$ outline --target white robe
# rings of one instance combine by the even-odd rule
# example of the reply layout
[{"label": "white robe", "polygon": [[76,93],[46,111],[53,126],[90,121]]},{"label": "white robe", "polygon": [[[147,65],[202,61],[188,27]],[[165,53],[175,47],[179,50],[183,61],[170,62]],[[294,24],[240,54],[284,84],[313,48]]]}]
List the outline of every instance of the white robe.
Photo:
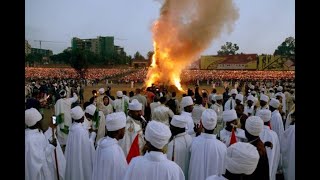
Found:
[{"label": "white robe", "polygon": [[225,123],[222,118],[223,110],[223,106],[217,103],[216,103],[212,105],[211,108],[212,109],[216,112],[217,116],[217,125],[215,129],[214,130],[214,134],[216,134],[220,132],[225,126]]},{"label": "white robe", "polygon": [[226,177],[214,175],[212,176],[210,176],[205,179],[208,180],[229,180],[225,178]]},{"label": "white robe", "polygon": [[102,111],[105,116],[108,116],[106,115],[110,114],[114,112],[112,105],[109,103],[106,107],[105,105],[100,108],[97,108],[101,111]]},{"label": "white robe", "polygon": [[124,139],[119,140],[119,144],[123,150],[126,158],[130,150],[132,143],[134,140],[137,134],[139,134],[139,139],[138,137],[140,153],[141,154],[145,143],[144,140],[144,136],[142,130],[141,123],[138,121],[129,116],[127,118],[125,130],[125,134],[123,138]]},{"label": "white robe", "polygon": [[216,139],[216,135],[212,134],[201,133],[200,135],[194,138],[190,149],[191,153],[188,177],[189,175],[189,180],[205,180],[208,176],[215,175],[221,175],[225,173],[225,160],[227,152],[227,146],[220,141]]},{"label": "white robe", "polygon": [[[235,109],[236,104],[234,99],[233,98],[229,98],[226,102],[224,106],[224,110],[228,110]],[[232,103],[232,107],[231,105],[232,108],[230,108],[230,103]]]},{"label": "white robe", "polygon": [[285,123],[285,130],[289,127],[292,121],[291,118],[291,114],[295,112],[295,106],[293,106],[293,109],[288,113]]},{"label": "white robe", "polygon": [[192,118],[192,114],[184,111],[182,111],[181,114],[187,122],[186,131],[189,135],[195,134],[194,129],[194,123]]},{"label": "white robe", "polygon": [[69,134],[64,132],[68,132],[70,127],[72,123],[71,114],[71,104],[77,101],[78,100],[78,96],[74,93],[72,98],[62,98],[57,101],[54,107],[55,107],[55,116],[59,116],[59,115],[63,116],[63,122],[61,123],[57,126],[58,130],[57,132],[58,138],[59,141],[61,145],[65,145],[67,140],[68,135]]},{"label": "white robe", "polygon": [[280,144],[282,143],[281,140],[282,142],[281,138],[284,131],[284,128],[282,119],[280,114],[278,110],[274,110],[271,114],[271,121],[270,119],[271,130],[272,130],[277,133],[277,136],[278,134]]},{"label": "white robe", "polygon": [[[192,137],[188,134],[186,132],[182,132],[184,133],[177,134],[173,140],[168,144],[167,156],[169,160],[172,160],[173,151],[174,151],[174,162],[178,164],[184,173],[186,179],[188,179],[188,173],[190,157],[190,149],[192,141]],[[174,149],[173,150],[173,145],[174,145]]]},{"label": "white robe", "polygon": [[[220,139],[228,148],[230,144],[230,142],[232,132],[228,131],[225,128],[220,131]],[[245,135],[245,131],[243,129],[237,128],[236,129],[235,133],[236,139],[236,141],[239,142],[246,142],[247,140],[246,136]]]},{"label": "white robe", "polygon": [[281,143],[282,162],[284,177],[285,180],[295,180],[295,125],[290,125],[284,132],[282,138],[283,139]]},{"label": "white robe", "polygon": [[105,116],[102,111],[99,111],[99,119],[100,117],[99,124],[97,134],[97,136],[95,142],[97,142],[102,138],[105,136],[106,130],[106,121]]},{"label": "white robe", "polygon": [[68,137],[65,151],[66,165],[66,174],[65,176],[66,180],[91,180],[92,172],[94,153],[95,150],[93,144],[89,138],[88,130],[81,124],[83,123],[78,123],[74,122],[71,127]]},{"label": "white robe", "polygon": [[160,105],[154,109],[152,116],[152,120],[155,120],[163,123],[167,125],[168,127],[169,125],[169,119],[173,117],[174,115],[173,111],[163,104]]},{"label": "white robe", "polygon": [[148,152],[143,156],[136,157],[132,159],[129,165],[125,175],[124,180],[185,180],[185,177],[182,170],[181,169],[176,163],[169,160],[168,160],[166,155],[161,152],[151,151],[152,152]]},{"label": "white robe", "polygon": [[115,110],[115,112],[122,112],[126,113],[126,108],[128,108],[128,105],[129,103],[126,99],[122,98],[121,99],[117,99],[113,101],[112,105]]},{"label": "white robe", "polygon": [[152,102],[151,104],[150,102],[151,116],[152,120],[153,119],[152,115],[153,113],[155,108],[161,105],[161,103],[159,102]]},{"label": "white robe", "polygon": [[[60,180],[64,180],[65,178],[66,160],[60,145],[59,140],[57,140],[56,152],[57,158],[58,167],[59,173],[59,178]],[[53,151],[51,155],[52,159],[50,162],[50,169],[54,175],[54,179],[56,180],[58,179],[57,176],[55,157],[55,152]],[[52,140],[52,129],[50,126],[47,131],[44,134],[48,140]],[[56,133],[57,128],[56,130],[55,128],[55,133]],[[56,135],[55,136],[55,138],[57,138]]]},{"label": "white robe", "polygon": [[280,158],[280,146],[279,139],[277,135],[274,131],[270,130],[269,126],[266,126],[265,124],[264,128],[260,134],[260,138],[263,143],[267,141],[269,141],[273,144],[273,148],[271,149],[270,147],[266,147],[267,155],[268,156],[269,168],[270,180],[276,180],[276,176],[277,170],[279,164]]},{"label": "white robe", "polygon": [[44,134],[38,129],[31,129],[27,128],[26,130],[25,128],[25,180],[54,180],[54,175],[50,169],[50,164],[49,166],[48,162],[52,161],[52,152],[54,151],[55,147],[49,143]]},{"label": "white robe", "polygon": [[128,165],[122,149],[121,148],[118,144],[118,142],[115,138],[105,137],[100,140],[96,150],[94,161],[92,177],[92,180],[102,180],[106,179],[111,180],[119,180],[123,179]]}]

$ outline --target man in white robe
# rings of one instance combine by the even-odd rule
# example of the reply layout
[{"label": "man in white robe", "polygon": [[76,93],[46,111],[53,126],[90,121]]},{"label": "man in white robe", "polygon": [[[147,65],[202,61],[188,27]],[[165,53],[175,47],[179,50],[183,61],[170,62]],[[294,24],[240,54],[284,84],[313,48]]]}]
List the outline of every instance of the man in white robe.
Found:
[{"label": "man in white robe", "polygon": [[55,114],[58,126],[57,127],[57,133],[58,139],[60,143],[63,147],[66,145],[67,137],[68,137],[69,129],[72,123],[70,112],[71,108],[71,104],[77,101],[78,100],[78,96],[74,93],[72,98],[66,98],[67,94],[65,90],[61,90],[59,94],[60,94],[61,98],[56,103],[54,107],[55,111]]},{"label": "man in white robe", "polygon": [[97,136],[94,142],[95,142],[95,144],[102,138],[104,137],[106,132],[105,130],[106,126],[105,117],[103,113],[103,112],[98,110],[95,105],[91,104],[92,105],[87,106],[85,110],[85,115],[88,120],[89,118],[92,123],[92,127],[93,131],[97,132]]},{"label": "man in white robe", "polygon": [[185,119],[180,115],[174,115],[170,123],[170,128],[172,135],[172,140],[169,142],[168,146],[167,155],[168,159],[173,161],[177,163],[180,167],[184,173],[186,179],[188,179],[188,173],[190,157],[190,151],[189,151],[192,141],[192,137],[184,131],[187,123]]},{"label": "man in white robe", "polygon": [[207,180],[218,180],[245,179],[243,178],[245,175],[249,175],[253,173],[257,166],[260,157],[256,147],[248,143],[240,142],[238,142],[233,144],[227,148],[227,153],[225,161],[226,166],[226,173],[220,176],[216,175],[210,176],[205,179]]},{"label": "man in white robe", "polygon": [[260,97],[259,105],[260,105],[256,110],[256,115],[257,115],[259,110],[264,109],[269,109],[268,103],[269,101],[269,97],[267,95],[263,94],[261,94]]},{"label": "man in white robe", "polygon": [[[192,118],[194,123],[194,126],[198,126],[200,125],[200,121],[202,114],[205,110],[207,108],[203,107],[202,102],[202,98],[200,97],[198,97],[195,102],[195,104],[191,113]],[[195,131],[194,133],[190,134],[193,137],[197,136],[196,135]],[[199,133],[198,134],[199,136]]]},{"label": "man in white robe", "polygon": [[160,100],[160,105],[154,109],[152,116],[152,120],[155,120],[163,123],[169,126],[169,123],[174,115],[173,111],[168,107],[165,105],[166,101],[166,97],[161,97]]},{"label": "man in white robe", "polygon": [[272,131],[268,125],[269,122],[271,118],[271,111],[267,109],[263,109],[265,110],[260,110],[257,115],[258,116],[264,121],[264,127],[262,131],[259,136],[260,136],[261,141],[264,143],[268,141],[272,143],[272,148],[268,147],[266,147],[269,165],[270,176],[270,180],[276,180],[276,176],[277,170],[279,164],[280,158],[280,145],[278,135],[273,131]]},{"label": "man in white robe", "polygon": [[294,121],[296,121],[292,119],[293,121],[292,125],[288,125],[290,126],[286,129],[282,135],[281,149],[282,157],[282,163],[284,178],[286,180],[295,180],[295,126]]},{"label": "man in white robe", "polygon": [[218,134],[225,126],[225,124],[222,117],[223,111],[223,96],[221,95],[216,95],[215,98],[216,99],[216,103],[211,106],[211,110],[212,109],[216,112],[217,116],[217,126],[214,131],[214,134]]},{"label": "man in white robe", "polygon": [[147,124],[145,134],[146,143],[148,147],[146,154],[143,156],[139,156],[132,159],[129,165],[125,175],[124,180],[182,180],[186,180],[182,170],[176,163],[172,161],[167,159],[167,156],[163,153],[164,147],[168,142],[171,136],[170,128],[163,123],[152,120]]},{"label": "man in white robe", "polygon": [[280,114],[278,109],[280,105],[280,103],[278,99],[272,98],[269,103],[269,109],[270,109],[272,113],[271,114],[271,118],[270,122],[271,130],[272,130],[278,134],[280,145],[282,142],[281,138],[284,131],[284,127],[281,115]]},{"label": "man in white robe", "polygon": [[90,180],[92,175],[92,171],[94,154],[95,149],[93,144],[89,137],[89,133],[85,126],[83,126],[84,118],[84,112],[80,106],[77,106],[71,109],[71,116],[74,121],[70,129],[67,141],[65,153],[66,163],[66,173],[65,178],[68,180]]},{"label": "man in white robe", "polygon": [[229,110],[234,109],[236,105],[235,98],[238,93],[236,89],[232,89],[230,92],[231,96],[226,102],[224,106],[224,110]]},{"label": "man in white robe", "polygon": [[192,117],[193,105],[194,104],[192,99],[191,96],[186,96],[184,97],[183,97],[180,104],[181,110],[181,116],[183,116],[186,120],[187,121],[186,132],[190,135],[194,134],[194,123]]},{"label": "man in white robe", "polygon": [[52,154],[54,150],[57,145],[56,141],[49,142],[46,138],[41,129],[40,121],[42,120],[42,116],[39,111],[34,108],[30,108],[25,111],[25,124],[27,127],[25,130],[25,180],[54,180],[54,173],[53,175],[48,162],[52,161]]},{"label": "man in white robe", "polygon": [[126,98],[123,98],[123,92],[121,91],[117,91],[116,96],[117,94],[117,99],[113,101],[113,103],[112,104],[115,111],[116,112],[122,112],[126,113],[127,111],[128,106],[129,102]]},{"label": "man in white robe", "polygon": [[112,180],[119,180],[123,179],[128,165],[122,149],[118,144],[118,140],[123,138],[125,132],[126,120],[126,116],[124,112],[118,112],[107,115],[106,120],[107,136],[102,138],[99,142],[96,150],[93,167],[92,180],[101,180],[105,179]]},{"label": "man in white robe", "polygon": [[246,141],[245,133],[243,129],[237,127],[238,124],[237,117],[238,119],[236,111],[233,109],[231,110],[227,110],[223,111],[223,116],[222,114],[223,121],[227,122],[226,123],[226,127],[220,131],[219,136],[220,140],[228,147],[230,144],[231,137],[232,133],[232,128],[234,128],[234,132],[236,137],[236,142],[242,142]]},{"label": "man in white robe", "polygon": [[138,100],[134,99],[133,99],[131,103],[129,103],[129,109],[126,123],[125,134],[123,138],[124,139],[119,140],[119,144],[123,150],[126,158],[130,150],[132,144],[136,136],[138,135],[138,142],[139,146],[140,154],[142,154],[142,150],[144,146],[144,137],[143,132],[142,121],[143,121],[141,117],[142,115],[142,105]]},{"label": "man in white robe", "polygon": [[202,114],[201,123],[204,129],[204,133],[202,133],[198,136],[193,139],[192,144],[190,149],[191,153],[190,159],[189,172],[188,171],[189,180],[205,180],[208,176],[215,175],[222,175],[225,171],[224,167],[225,159],[227,151],[227,147],[221,141],[217,140],[216,135],[212,134],[217,123],[217,116],[214,110],[210,109],[206,109]]},{"label": "man in white robe", "polygon": [[244,114],[246,114],[248,116],[254,115],[255,113],[254,104],[254,100],[255,100],[253,96],[251,95],[250,94],[247,98],[247,101],[245,106],[244,107]]}]

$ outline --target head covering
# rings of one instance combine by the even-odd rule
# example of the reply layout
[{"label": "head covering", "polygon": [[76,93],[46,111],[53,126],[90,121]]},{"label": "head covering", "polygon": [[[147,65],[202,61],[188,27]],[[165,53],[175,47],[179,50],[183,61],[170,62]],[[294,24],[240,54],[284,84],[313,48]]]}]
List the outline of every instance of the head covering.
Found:
[{"label": "head covering", "polygon": [[172,119],[170,123],[171,125],[179,128],[185,128],[187,124],[187,123],[184,117],[180,115],[174,115],[172,118]]},{"label": "head covering", "polygon": [[268,96],[264,94],[260,94],[260,100],[263,101],[268,102],[269,101],[269,97]]},{"label": "head covering", "polygon": [[129,110],[133,110],[137,111],[138,110],[142,110],[142,105],[137,99],[133,99],[131,103],[129,103]]},{"label": "head covering", "polygon": [[38,110],[34,108],[30,108],[30,109],[25,110],[25,124],[29,127],[34,126],[36,123],[42,119],[42,116]]},{"label": "head covering", "polygon": [[145,139],[150,142],[153,146],[159,149],[162,149],[168,142],[171,136],[171,132],[168,126],[160,122],[154,121],[156,120],[152,120],[147,124],[145,132]]},{"label": "head covering", "polygon": [[274,97],[280,96],[281,98],[282,96],[283,95],[279,92],[275,94]]},{"label": "head covering", "polygon": [[101,88],[98,90],[99,94],[103,94],[105,91],[105,89],[103,88]]},{"label": "head covering", "polygon": [[281,87],[280,85],[278,88],[277,86],[277,91],[282,91],[283,89],[282,85]]},{"label": "head covering", "polygon": [[223,96],[221,95],[216,95],[215,97],[216,101],[224,99],[223,98]]},{"label": "head covering", "polygon": [[86,113],[87,113],[93,116],[96,110],[97,109],[95,105],[91,104],[90,105],[86,107],[85,112]]},{"label": "head covering", "polygon": [[62,97],[63,98],[64,96],[65,98],[67,94],[65,90],[61,90],[59,93],[61,98]]},{"label": "head covering", "polygon": [[256,91],[251,91],[250,93],[253,95],[257,94],[256,93]]},{"label": "head covering", "polygon": [[251,100],[253,103],[255,99],[254,100],[254,96],[250,95],[247,97],[247,101]]},{"label": "head covering", "polygon": [[261,92],[265,92],[265,88],[261,88],[260,91]]},{"label": "head covering", "polygon": [[158,106],[158,107],[154,109],[152,116],[154,120],[155,120],[163,122],[168,122],[168,115],[167,113],[168,109],[166,107],[162,106]]},{"label": "head covering", "polygon": [[251,116],[249,117],[248,117],[245,124],[245,128],[251,135],[255,136],[259,136],[259,135],[261,132],[263,128],[264,124],[262,120],[259,116]]},{"label": "head covering", "polygon": [[186,96],[182,98],[181,103],[182,104],[180,104],[182,109],[184,110],[184,108],[188,106],[193,105],[193,101],[191,97],[192,96]]},{"label": "head covering", "polygon": [[265,122],[266,122],[270,121],[271,117],[271,111],[267,109],[262,109],[258,111],[257,116],[258,116]]},{"label": "head covering", "polygon": [[234,94],[238,94],[238,91],[235,89],[231,89],[230,93],[231,95]]},{"label": "head covering", "polygon": [[124,112],[117,112],[109,114],[106,117],[106,127],[108,131],[115,131],[125,127],[126,125],[126,116]]},{"label": "head covering", "polygon": [[200,121],[202,114],[205,110],[205,108],[201,106],[198,107],[200,108],[193,108],[193,109],[191,113],[192,118],[194,123],[197,124],[201,123],[200,122]]},{"label": "head covering", "polygon": [[223,121],[228,122],[232,121],[237,119],[237,115],[235,110],[233,109],[231,110],[227,110],[223,111],[222,117],[223,119]]},{"label": "head covering", "polygon": [[270,93],[271,91],[274,92],[274,90],[275,89],[271,88],[269,90]]},{"label": "head covering", "polygon": [[116,93],[117,97],[123,97],[123,92],[121,91],[117,91]]},{"label": "head covering", "polygon": [[71,118],[75,120],[79,120],[80,119],[84,116],[84,112],[80,106],[77,106],[71,109]]},{"label": "head covering", "polygon": [[250,84],[247,86],[251,89],[254,89],[255,86],[251,84]]},{"label": "head covering", "polygon": [[249,143],[239,142],[238,142],[231,145],[227,148],[227,152],[225,164],[226,168],[230,173],[237,174],[244,174],[248,175],[252,174],[255,170],[257,166],[260,156],[258,152],[256,147]]},{"label": "head covering", "polygon": [[217,121],[217,116],[216,112],[212,109],[206,109],[202,114],[201,119],[203,127],[208,130],[212,130],[216,127]]},{"label": "head covering", "polygon": [[275,108],[278,108],[280,104],[279,100],[275,99],[276,98],[271,98],[270,103],[269,101],[269,105]]},{"label": "head covering", "polygon": [[236,99],[241,100],[239,101],[243,102],[243,95],[241,94],[237,94],[235,98]]}]

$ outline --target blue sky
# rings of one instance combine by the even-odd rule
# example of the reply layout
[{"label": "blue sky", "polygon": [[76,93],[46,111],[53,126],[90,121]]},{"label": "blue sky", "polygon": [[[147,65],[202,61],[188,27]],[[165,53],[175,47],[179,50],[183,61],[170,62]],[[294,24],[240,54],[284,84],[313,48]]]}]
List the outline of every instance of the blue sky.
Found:
[{"label": "blue sky", "polygon": [[[51,49],[56,54],[71,46],[71,41],[72,37],[87,38],[95,38],[98,36],[113,36],[120,39],[115,39],[115,44],[123,47],[126,52],[132,56],[137,50],[146,57],[147,52],[153,49],[151,28],[152,22],[158,18],[161,5],[158,0],[71,0],[25,0],[25,38],[28,40],[32,47],[39,48],[39,43],[33,40],[55,41],[60,43],[46,42],[41,43],[41,47],[45,49]],[[232,34],[223,33],[219,38],[212,41],[211,46],[202,53],[203,55],[216,54],[220,47],[228,41],[238,44],[239,48],[239,52],[247,53],[268,54],[272,54],[277,47],[289,36],[295,37],[295,0],[234,0],[235,3],[239,10],[239,18],[236,22]]]}]

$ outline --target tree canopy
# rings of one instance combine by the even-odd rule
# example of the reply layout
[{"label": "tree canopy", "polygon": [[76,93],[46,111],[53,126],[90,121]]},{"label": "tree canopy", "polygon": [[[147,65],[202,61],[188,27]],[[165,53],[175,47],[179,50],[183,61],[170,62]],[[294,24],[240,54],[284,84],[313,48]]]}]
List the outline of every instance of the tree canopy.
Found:
[{"label": "tree canopy", "polygon": [[69,62],[72,68],[74,68],[78,74],[80,78],[85,78],[85,75],[87,71],[89,64],[89,58],[90,54],[88,52],[84,51],[77,50],[73,50],[71,53],[71,59],[70,57]]},{"label": "tree canopy", "polygon": [[289,37],[285,39],[285,41],[280,44],[277,48],[274,53],[274,55],[279,55],[290,58],[290,59],[294,60],[295,58],[295,39],[293,37]]},{"label": "tree canopy", "polygon": [[230,42],[226,42],[226,44],[222,46],[221,45],[221,50],[220,50],[216,53],[219,55],[234,55],[237,53],[235,52],[239,50],[239,46],[236,44],[234,44]]}]

